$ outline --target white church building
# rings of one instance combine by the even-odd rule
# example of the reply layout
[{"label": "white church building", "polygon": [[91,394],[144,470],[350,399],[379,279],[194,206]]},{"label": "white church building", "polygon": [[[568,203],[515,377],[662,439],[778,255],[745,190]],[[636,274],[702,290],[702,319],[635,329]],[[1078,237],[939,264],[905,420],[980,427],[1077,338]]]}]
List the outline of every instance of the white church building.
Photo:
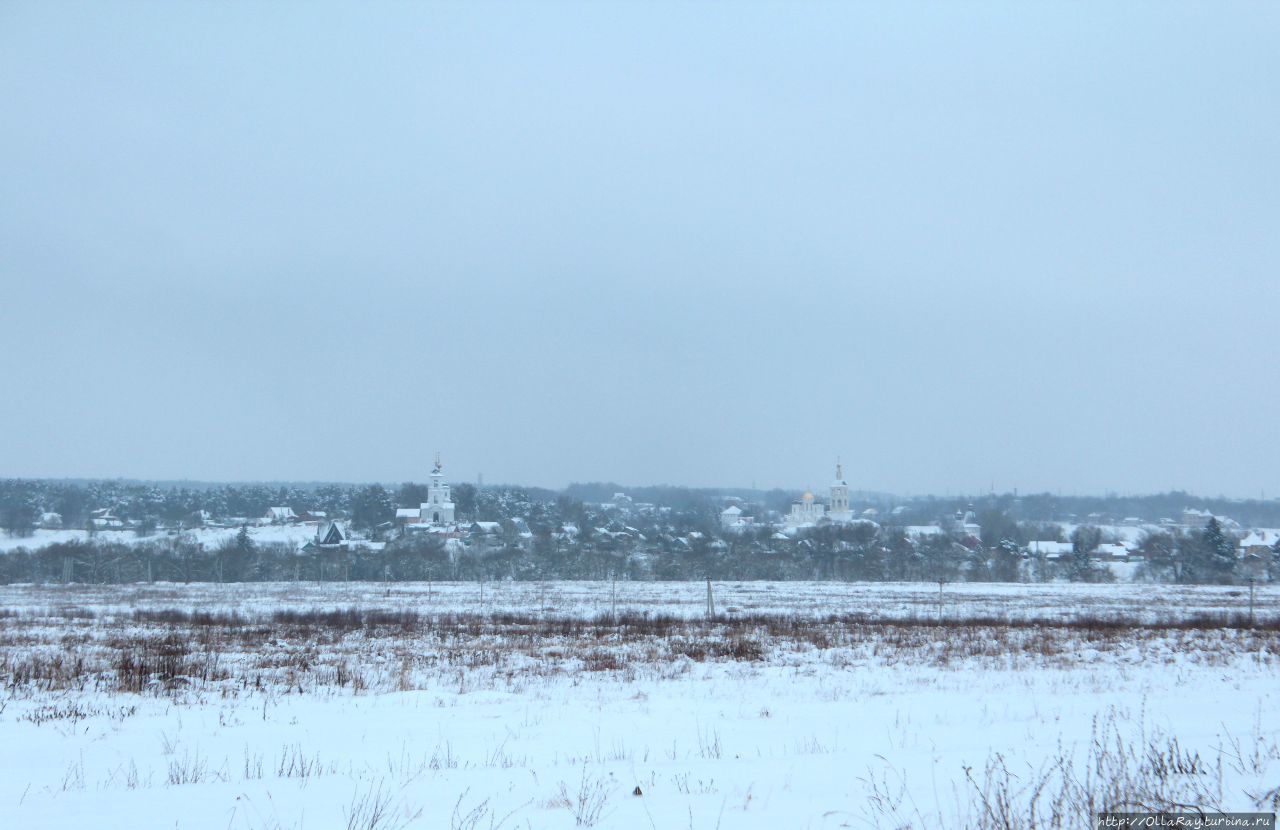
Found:
[{"label": "white church building", "polygon": [[416,508],[399,508],[396,514],[397,521],[408,527],[418,529],[437,528],[454,525],[455,521],[455,506],[451,498],[450,485],[444,482],[443,466],[437,453],[434,467],[431,473],[427,499]]},{"label": "white church building", "polygon": [[807,490],[798,501],[792,503],[790,512],[783,518],[787,528],[795,528],[817,524],[824,519],[834,522],[846,523],[854,521],[855,517],[849,506],[848,484],[843,475],[842,465],[837,459],[835,479],[830,486],[828,502],[824,505],[816,499],[812,492]]}]

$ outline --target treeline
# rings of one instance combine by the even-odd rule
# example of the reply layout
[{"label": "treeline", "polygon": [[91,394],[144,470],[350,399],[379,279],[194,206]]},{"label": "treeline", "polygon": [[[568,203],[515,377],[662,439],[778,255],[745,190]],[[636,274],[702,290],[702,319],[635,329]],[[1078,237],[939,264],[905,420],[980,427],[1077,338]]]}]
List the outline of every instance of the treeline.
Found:
[{"label": "treeline", "polygon": [[450,556],[439,542],[420,535],[393,541],[380,551],[362,548],[322,550],[300,554],[292,546],[277,544],[238,546],[234,542],[210,551],[176,537],[136,543],[81,541],[54,544],[34,550],[18,549],[0,557],[0,583],[71,583],[319,581],[574,580],[628,579],[633,580],[914,580],[927,579],[1018,580],[1020,559],[1012,554],[1000,567],[989,568],[981,558],[937,544],[917,555],[911,547],[898,556],[878,545],[839,550],[799,546],[768,553],[731,546],[726,550],[703,547],[692,550],[652,549],[638,555],[633,551],[539,541],[531,552],[508,546]]},{"label": "treeline", "polygon": [[[569,538],[552,533],[537,533],[530,548],[502,543],[449,551],[437,536],[416,533],[390,540],[383,549],[357,546],[301,552],[289,545],[255,543],[247,530],[209,550],[182,534],[129,544],[92,540],[55,544],[35,550],[19,549],[0,557],[0,583],[75,583],[292,581],[394,581],[599,579],[662,580],[777,580],[1001,582],[1069,580],[1083,582],[1113,581],[1112,571],[1092,556],[1102,538],[1097,528],[1081,527],[1071,536],[1071,553],[1058,559],[1028,554],[1023,546],[1008,538],[991,547],[963,543],[945,534],[911,539],[902,528],[820,527],[798,539],[770,543],[745,535],[726,542],[702,535],[691,544],[675,540],[635,544],[608,538]],[[1139,577],[1155,582],[1229,584],[1255,578],[1280,579],[1280,545],[1252,568],[1237,556],[1235,539],[1213,522],[1199,532],[1151,535],[1144,541]]]}]

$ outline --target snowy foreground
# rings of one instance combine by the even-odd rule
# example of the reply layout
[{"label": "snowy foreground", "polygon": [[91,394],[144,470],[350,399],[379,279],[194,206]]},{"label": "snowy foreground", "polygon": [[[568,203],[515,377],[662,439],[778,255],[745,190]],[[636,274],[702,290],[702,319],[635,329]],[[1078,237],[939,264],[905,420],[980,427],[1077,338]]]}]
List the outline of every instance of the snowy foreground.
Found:
[{"label": "snowy foreground", "polygon": [[1260,588],[1253,629],[1244,626],[1248,589],[1107,586],[946,586],[940,610],[937,585],[739,583],[715,585],[716,621],[705,621],[706,585],[689,583],[357,584],[0,587],[0,813],[4,826],[126,828],[695,828],[962,827],[1024,825],[1033,811],[1039,826],[1087,827],[1091,810],[1130,799],[1271,812],[1280,796],[1280,596]]}]

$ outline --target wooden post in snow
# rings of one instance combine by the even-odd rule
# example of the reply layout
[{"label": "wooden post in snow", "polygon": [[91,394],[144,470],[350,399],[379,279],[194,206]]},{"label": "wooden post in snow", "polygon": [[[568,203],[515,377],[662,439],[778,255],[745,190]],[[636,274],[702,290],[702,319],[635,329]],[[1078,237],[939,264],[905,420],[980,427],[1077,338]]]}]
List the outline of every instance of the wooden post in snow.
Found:
[{"label": "wooden post in snow", "polygon": [[710,620],[715,618],[715,609],[711,581],[708,577],[707,582],[706,611],[707,618]]}]

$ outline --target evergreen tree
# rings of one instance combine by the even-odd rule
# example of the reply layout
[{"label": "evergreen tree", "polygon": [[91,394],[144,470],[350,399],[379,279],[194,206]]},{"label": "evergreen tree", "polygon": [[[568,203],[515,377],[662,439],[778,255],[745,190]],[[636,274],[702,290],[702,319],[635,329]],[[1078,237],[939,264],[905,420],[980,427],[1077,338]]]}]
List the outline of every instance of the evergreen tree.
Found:
[{"label": "evergreen tree", "polygon": [[456,512],[459,519],[475,520],[477,503],[476,496],[477,490],[475,486],[466,482],[460,482],[452,486],[451,496],[456,508]]},{"label": "evergreen tree", "polygon": [[921,577],[929,581],[954,581],[959,572],[962,555],[967,555],[967,550],[943,533],[924,537],[919,543]]},{"label": "evergreen tree", "polygon": [[351,509],[352,527],[363,530],[371,529],[394,518],[395,510],[391,495],[382,485],[369,485],[358,490],[352,500]]},{"label": "evergreen tree", "polygon": [[3,527],[10,535],[18,537],[27,537],[32,535],[41,511],[34,502],[35,494],[26,495],[19,495],[12,497],[9,503],[5,505],[0,513]]},{"label": "evergreen tree", "polygon": [[395,501],[398,506],[409,508],[415,508],[428,500],[429,489],[427,485],[410,482],[405,482],[396,490]]},{"label": "evergreen tree", "polygon": [[251,553],[254,549],[255,544],[249,533],[248,523],[242,525],[236,537],[236,549],[240,552],[246,554]]},{"label": "evergreen tree", "polygon": [[1004,582],[1020,582],[1022,561],[1022,551],[1016,542],[1008,538],[1003,538],[994,549],[991,564],[991,576],[994,580]]},{"label": "evergreen tree", "polygon": [[1094,570],[1090,560],[1090,554],[1097,548],[1101,541],[1101,532],[1095,527],[1081,526],[1076,528],[1071,537],[1072,547],[1071,559],[1069,565],[1068,578],[1073,582],[1089,582],[1096,581]]},{"label": "evergreen tree", "polygon": [[1202,534],[1201,555],[1201,580],[1219,583],[1229,583],[1233,581],[1237,563],[1235,539],[1223,531],[1216,517],[1211,517]]}]

